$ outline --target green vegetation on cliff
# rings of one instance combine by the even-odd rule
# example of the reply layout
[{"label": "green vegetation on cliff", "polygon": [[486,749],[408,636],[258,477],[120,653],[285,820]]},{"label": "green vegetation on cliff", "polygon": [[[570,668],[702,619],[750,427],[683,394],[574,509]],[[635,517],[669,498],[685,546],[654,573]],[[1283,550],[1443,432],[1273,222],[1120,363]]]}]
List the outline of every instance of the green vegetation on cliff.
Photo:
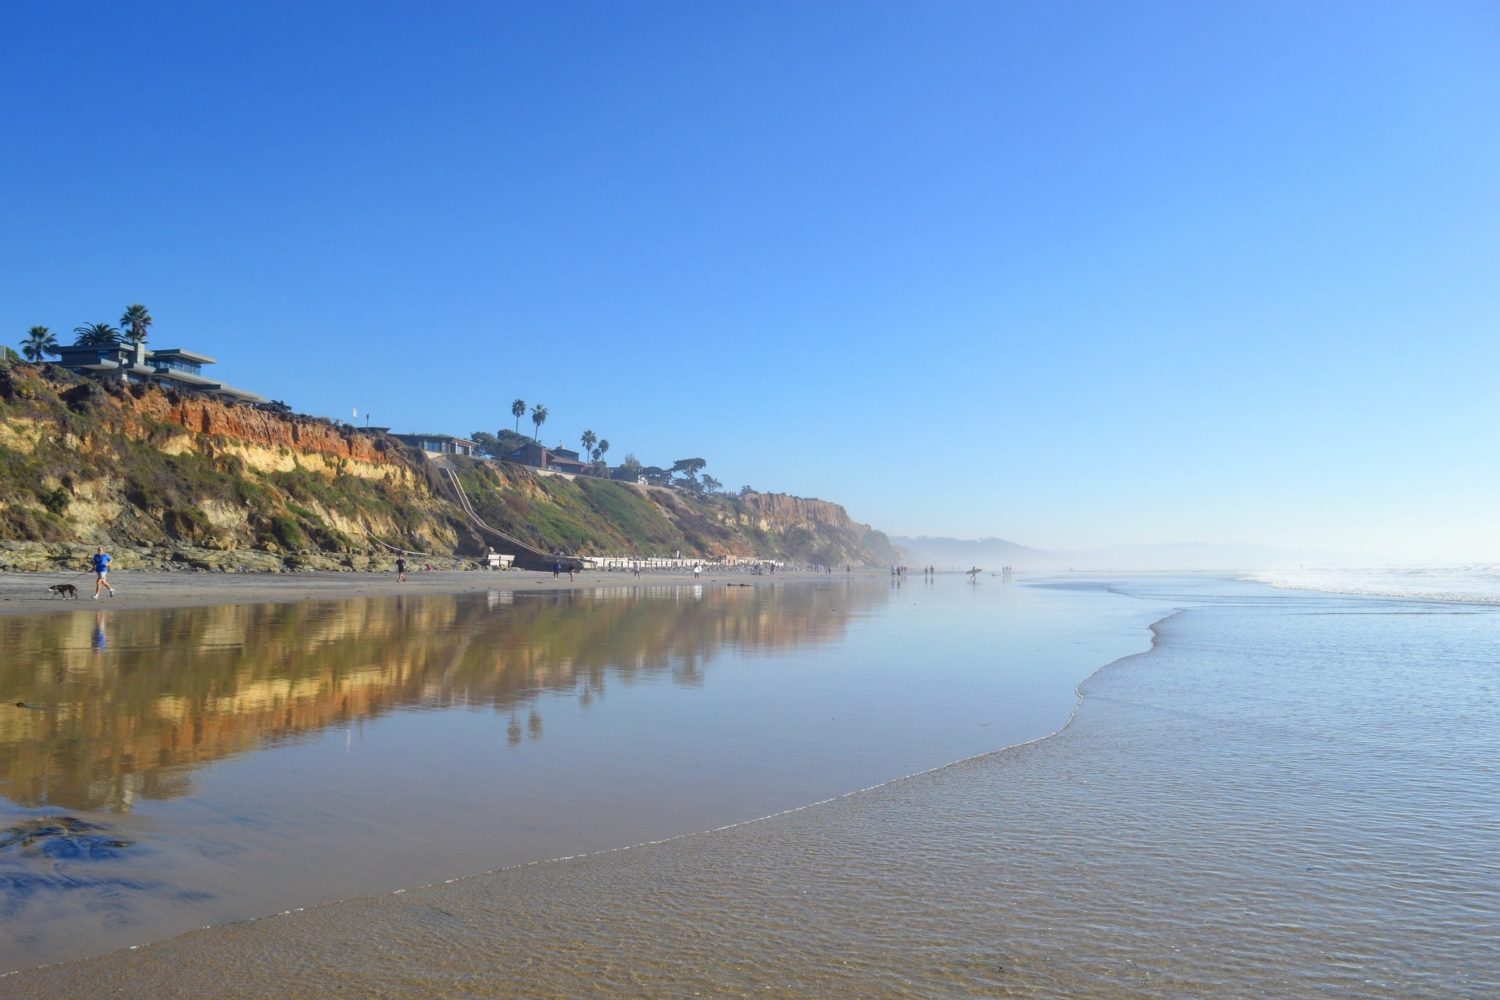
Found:
[{"label": "green vegetation on cliff", "polygon": [[[219,402],[152,387],[97,383],[45,366],[0,361],[0,532],[5,543],[51,543],[42,558],[69,562],[95,543],[138,552],[134,563],[180,561],[223,568],[356,567],[385,564],[392,547],[461,558],[482,553],[485,544],[428,458],[387,437],[324,420]],[[889,561],[894,555],[884,535],[851,521],[837,505],[772,494],[718,495],[645,487],[597,478],[545,475],[520,465],[449,458],[471,503],[484,522],[539,549],[585,555],[717,557],[754,556],[830,565]],[[14,556],[0,565],[22,566]]]},{"label": "green vegetation on cliff", "polygon": [[[346,557],[374,554],[380,547],[367,536],[372,531],[403,547],[451,550],[459,540],[460,520],[449,505],[406,483],[426,479],[420,467],[396,447],[388,449],[393,475],[367,478],[339,470],[338,455],[321,455],[305,469],[294,450],[191,429],[169,419],[183,399],[171,390],[97,383],[51,369],[12,364],[0,369],[0,532],[6,541],[100,544],[121,548],[262,552],[296,566],[299,555],[321,554],[354,566]],[[250,410],[261,420],[289,419]],[[229,410],[224,404],[202,403],[207,407]]]},{"label": "green vegetation on cliff", "polygon": [[895,556],[884,534],[849,520],[837,505],[776,495],[687,494],[670,488],[645,487],[593,477],[546,476],[514,464],[451,459],[466,492],[480,517],[490,525],[542,549],[594,555],[664,555],[755,556],[826,565],[891,561]]}]

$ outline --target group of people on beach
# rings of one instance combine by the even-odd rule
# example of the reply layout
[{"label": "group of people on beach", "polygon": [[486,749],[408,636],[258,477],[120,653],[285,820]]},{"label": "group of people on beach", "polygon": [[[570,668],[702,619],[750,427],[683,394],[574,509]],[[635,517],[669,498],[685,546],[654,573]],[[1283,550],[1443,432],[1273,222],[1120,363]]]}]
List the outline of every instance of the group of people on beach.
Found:
[{"label": "group of people on beach", "polygon": [[[96,583],[93,598],[98,600],[101,590],[106,590],[112,598],[116,590],[108,580],[108,573],[113,558],[101,545],[91,559],[91,570],[96,574]],[[555,560],[553,566],[554,579],[560,578],[562,572],[566,571],[571,582],[575,579],[576,565],[570,561],[566,565],[560,560]],[[398,582],[407,582],[408,563],[403,555],[395,559],[395,568]],[[693,568],[694,578],[701,577],[702,564],[695,564]],[[634,574],[640,576],[640,566],[637,562],[633,567]],[[435,568],[429,563],[424,567],[429,571]],[[775,568],[773,564],[770,571],[774,574]]]}]

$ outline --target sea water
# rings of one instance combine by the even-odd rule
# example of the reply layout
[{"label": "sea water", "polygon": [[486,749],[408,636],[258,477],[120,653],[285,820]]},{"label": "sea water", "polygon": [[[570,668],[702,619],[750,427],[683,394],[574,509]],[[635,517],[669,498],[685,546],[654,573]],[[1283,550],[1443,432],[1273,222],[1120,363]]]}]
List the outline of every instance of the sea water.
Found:
[{"label": "sea water", "polygon": [[1393,597],[1408,597],[1420,600],[1468,603],[1500,604],[1500,566],[1488,564],[1474,564],[1459,566],[1402,566],[1369,568],[1327,567],[1307,567],[1294,570],[1262,571],[1246,577],[1280,588]]},{"label": "sea water", "polygon": [[[1482,997],[1500,995],[1500,620],[1494,605],[1281,590],[1252,582],[1202,578],[1130,578],[1103,589],[1071,583],[1015,588],[1042,601],[1150,611],[1153,648],[1117,660],[1085,682],[1078,714],[1059,734],[798,810],[696,836],[541,864],[191,934],[97,962],[20,974],[5,982],[45,995],[84,996],[110,986],[174,995],[285,996],[341,992],[412,997],[629,995],[916,996],[1283,996]],[[927,640],[995,616],[996,608],[953,587],[940,603],[951,615]],[[1066,630],[1024,649],[1040,657],[1069,645]]]}]

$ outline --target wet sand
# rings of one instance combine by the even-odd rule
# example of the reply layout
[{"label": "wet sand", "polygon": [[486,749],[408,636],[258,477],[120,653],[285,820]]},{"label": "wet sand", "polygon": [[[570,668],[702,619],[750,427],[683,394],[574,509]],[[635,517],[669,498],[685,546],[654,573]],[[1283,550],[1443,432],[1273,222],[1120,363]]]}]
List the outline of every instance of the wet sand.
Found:
[{"label": "wet sand", "polygon": [[[1472,777],[1494,749],[1493,705],[1476,708],[1473,694],[1487,679],[1488,618],[1305,599],[1191,611],[1160,623],[1155,651],[1120,661],[1088,682],[1079,716],[1061,735],[722,832],[511,870],[189,934],[136,951],[0,979],[2,996],[300,997],[843,996],[887,997],[1044,996],[1487,997],[1500,988],[1500,882],[1491,853],[1496,785]],[[1415,631],[1447,669],[1391,654]],[[1329,670],[1307,670],[1308,651],[1352,650]],[[1453,711],[1483,712],[1455,731]]]},{"label": "wet sand", "polygon": [[[1140,648],[1149,613],[1093,606],[1110,598],[971,584],[963,577],[899,589],[880,572],[860,582],[808,576],[753,587],[608,573],[568,590],[516,573],[514,592],[434,593],[157,609],[104,603],[51,602],[72,611],[1,617],[0,806],[0,829],[74,816],[127,847],[58,861],[48,850],[74,851],[68,839],[0,849],[0,970],[85,957],[191,930],[545,858],[653,840],[769,814],[1048,732],[1071,710],[1075,679],[1122,649]],[[344,594],[351,576],[229,579],[228,584],[331,583]]]},{"label": "wet sand", "polygon": [[1500,990],[1500,879],[1491,852],[1497,789],[1481,765],[1494,754],[1494,699],[1474,698],[1488,683],[1493,616],[1304,597],[1192,610],[1159,624],[1156,649],[1118,662],[1089,681],[1075,722],[1056,736],[776,817],[666,843],[541,864],[184,935],[146,948],[0,979],[0,995],[85,997],[111,991],[160,996],[741,996],[1266,996],[1481,997]]},{"label": "wet sand", "polygon": [[[94,602],[94,574],[0,573],[0,615],[30,615],[103,608],[107,610],[150,609],[361,598],[381,596],[454,594],[517,591],[579,590],[637,585],[682,584],[770,586],[778,582],[852,578],[845,574],[827,575],[792,571],[761,575],[719,570],[696,577],[690,572],[643,572],[639,577],[627,572],[586,572],[554,579],[551,572],[454,570],[415,571],[401,584],[394,573],[322,572],[272,574],[264,573],[165,572],[118,570],[109,575],[118,595],[112,598],[105,592]],[[71,583],[78,588],[79,600],[62,599],[48,592],[49,584]],[[853,578],[885,577],[887,570],[870,569],[853,572]]]}]

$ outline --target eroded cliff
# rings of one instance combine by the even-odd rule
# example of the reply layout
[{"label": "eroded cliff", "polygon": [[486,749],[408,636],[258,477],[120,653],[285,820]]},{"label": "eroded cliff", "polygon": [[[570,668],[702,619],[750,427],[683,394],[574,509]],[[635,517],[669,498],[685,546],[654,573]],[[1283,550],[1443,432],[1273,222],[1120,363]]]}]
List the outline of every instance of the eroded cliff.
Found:
[{"label": "eroded cliff", "polygon": [[[14,363],[0,367],[0,568],[74,566],[96,544],[133,552],[132,564],[255,569],[369,567],[388,564],[396,548],[457,560],[481,553],[486,543],[449,492],[430,459],[386,436],[316,418],[221,402],[172,390],[91,382],[48,367]],[[775,494],[697,495],[581,477],[546,476],[516,465],[450,458],[469,498],[487,524],[545,551],[592,555],[758,556],[827,564],[887,562],[893,555],[884,535],[854,521],[836,504]]]}]

